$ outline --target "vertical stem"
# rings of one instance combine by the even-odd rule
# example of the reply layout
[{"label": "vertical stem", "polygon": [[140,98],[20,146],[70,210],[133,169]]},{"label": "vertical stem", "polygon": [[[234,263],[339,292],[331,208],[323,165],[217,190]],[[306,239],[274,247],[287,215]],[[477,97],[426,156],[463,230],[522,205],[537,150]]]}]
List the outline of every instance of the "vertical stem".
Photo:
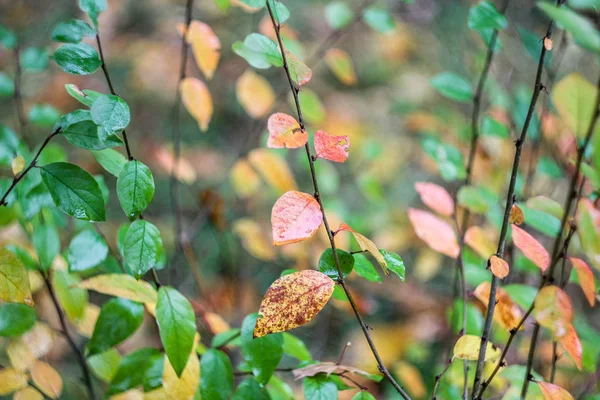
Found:
[{"label": "vertical stem", "polygon": [[19,126],[20,134],[23,139],[27,141],[28,140],[27,129],[27,118],[26,118],[22,100],[22,68],[20,60],[20,47],[17,43],[14,50],[15,66],[14,91],[14,99],[16,110]]},{"label": "vertical stem", "polygon": [[533,365],[535,350],[535,344],[537,340],[538,334],[539,336],[540,325],[537,323],[535,323],[531,338],[531,343],[529,351],[526,369],[526,375],[525,375],[522,389],[521,394],[521,400],[525,400],[527,393],[529,384],[533,376],[531,373]]}]

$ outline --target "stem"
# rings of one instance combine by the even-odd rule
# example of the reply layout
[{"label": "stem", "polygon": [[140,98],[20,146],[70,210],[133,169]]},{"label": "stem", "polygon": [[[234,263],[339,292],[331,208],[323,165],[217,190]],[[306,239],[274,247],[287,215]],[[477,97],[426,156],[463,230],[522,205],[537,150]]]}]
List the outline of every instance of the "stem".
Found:
[{"label": "stem", "polygon": [[439,384],[442,378],[445,374],[451,365],[454,359],[450,358],[446,364],[445,368],[444,368],[440,374],[436,375],[435,380],[434,386],[432,394],[432,400],[436,400],[437,399],[436,395]]},{"label": "stem", "polygon": [[[372,352],[377,362],[379,371],[384,375],[400,395],[406,400],[411,399],[408,395],[397,382],[385,366],[378,352],[369,332],[369,329],[364,322],[356,304],[350,292],[344,279],[339,259],[337,253],[335,241],[324,209],[319,191],[318,183],[315,170],[314,161],[308,142],[304,145],[310,169],[314,192],[314,196],[320,207],[323,217],[323,221],[333,253],[335,263],[338,273],[338,281],[345,293]],[[294,83],[291,76],[283,43],[280,32],[280,26],[276,21],[269,1],[265,2],[276,34],[282,57],[283,65],[292,93],[298,116],[298,121],[302,130],[305,130],[305,125],[299,100],[299,89]]]},{"label": "stem", "polygon": [[526,369],[526,375],[524,380],[522,389],[521,394],[521,399],[524,400],[526,397],[530,381],[533,379],[533,375],[531,373],[532,370],[535,351],[535,345],[539,334],[540,326],[538,323],[536,323],[531,337],[531,343],[529,351]]},{"label": "stem", "polygon": [[[542,43],[542,47],[540,56],[531,100],[528,112],[519,138],[515,143],[516,148],[508,192],[499,242],[496,255],[502,257],[505,249],[510,213],[514,200],[515,187],[523,146],[526,139],[529,126],[534,113],[538,98],[540,93],[544,88],[541,82],[543,68],[547,50]],[[491,329],[496,303],[496,296],[499,280],[496,276],[492,276],[488,306],[484,327],[481,338],[481,345],[479,353],[473,387],[473,394],[477,393],[481,380],[485,358],[486,351]],[[549,24],[546,34],[544,38],[551,39],[554,28],[554,21],[552,20]],[[562,5],[562,0],[557,0],[558,6]]]},{"label": "stem", "polygon": [[93,388],[92,377],[85,358],[83,354],[74,341],[72,337],[69,333],[65,319],[53,289],[49,280],[48,275],[44,274],[44,281],[48,290],[57,313],[64,335],[68,342],[72,350],[76,355],[84,375],[84,381],[91,399],[97,399],[96,395]]},{"label": "stem", "polygon": [[25,115],[22,99],[21,87],[22,75],[22,68],[20,60],[20,46],[16,45],[14,50],[15,64],[14,94],[14,99],[19,125],[20,133],[23,139],[27,141],[27,119]]}]

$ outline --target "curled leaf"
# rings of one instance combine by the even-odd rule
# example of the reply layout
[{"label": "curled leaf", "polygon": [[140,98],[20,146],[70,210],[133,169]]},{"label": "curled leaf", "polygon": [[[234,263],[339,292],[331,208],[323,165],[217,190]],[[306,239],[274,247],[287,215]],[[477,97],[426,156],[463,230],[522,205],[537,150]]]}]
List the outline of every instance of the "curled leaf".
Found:
[{"label": "curled leaf", "polygon": [[351,227],[344,223],[342,223],[336,232],[343,231],[351,232],[358,243],[362,251],[368,251],[378,262],[386,275],[389,274],[387,260],[386,262],[385,255],[381,253],[376,245],[369,239],[363,235],[353,230]]},{"label": "curled leaf", "polygon": [[567,294],[557,286],[551,285],[541,289],[535,299],[534,304],[533,316],[541,326],[545,327],[551,331],[556,338],[562,338],[568,333],[568,329],[572,322],[573,318],[573,309],[569,298]]},{"label": "curled leaf", "polygon": [[[453,352],[453,357],[474,361],[478,360],[480,347],[481,347],[481,337],[474,335],[464,335],[459,338],[454,347]],[[489,341],[488,343],[485,357],[485,361],[492,362],[498,360],[502,351]]]},{"label": "curled leaf", "polygon": [[432,210],[444,216],[452,216],[454,212],[454,201],[446,189],[441,186],[427,182],[418,182],[414,184],[416,190],[420,196],[423,203]]},{"label": "curled leaf", "polygon": [[532,261],[544,272],[550,265],[550,256],[544,247],[532,236],[524,230],[520,228],[516,225],[512,223],[512,238],[515,245],[522,251],[524,255]]},{"label": "curled leaf", "polygon": [[510,270],[508,263],[504,260],[496,255],[492,255],[489,260],[489,266],[492,273],[497,277],[502,279],[507,276]]},{"label": "curled leaf", "polygon": [[302,130],[296,119],[289,115],[284,113],[275,113],[269,117],[267,126],[269,134],[267,145],[270,148],[296,148],[304,146],[308,140],[308,136],[307,132]]},{"label": "curled leaf", "polygon": [[316,154],[315,158],[322,158],[337,162],[345,162],[349,155],[349,148],[350,144],[348,136],[332,136],[321,130],[315,131],[314,142]]},{"label": "curled leaf", "polygon": [[455,232],[451,226],[447,222],[428,212],[412,208],[408,208],[408,216],[417,236],[427,244],[431,248],[436,251],[455,259],[461,251],[458,245]]},{"label": "curled leaf", "polygon": [[200,128],[203,132],[207,130],[213,113],[213,105],[211,95],[206,85],[199,79],[192,77],[187,77],[180,83],[180,89],[183,103],[188,111],[198,123]]},{"label": "curled leaf", "polygon": [[312,237],[316,232],[322,223],[323,217],[319,204],[312,195],[296,191],[288,191],[277,200],[272,209],[271,218],[273,241],[273,245],[278,246],[301,241]]},{"label": "curled leaf", "polygon": [[374,375],[354,367],[330,362],[321,362],[309,365],[305,367],[296,369],[291,372],[296,380],[314,376],[321,373],[325,374],[328,376],[332,374],[341,375],[339,374],[350,373],[360,375],[369,379],[375,378],[376,381],[380,381],[383,377],[379,375]]}]

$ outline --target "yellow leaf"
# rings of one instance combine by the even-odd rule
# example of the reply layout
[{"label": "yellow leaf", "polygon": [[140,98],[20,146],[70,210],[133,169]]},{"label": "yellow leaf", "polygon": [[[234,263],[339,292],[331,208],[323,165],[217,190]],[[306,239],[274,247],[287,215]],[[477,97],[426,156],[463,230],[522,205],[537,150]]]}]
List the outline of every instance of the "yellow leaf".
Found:
[{"label": "yellow leaf", "polygon": [[235,222],[233,226],[233,232],[241,238],[242,246],[255,258],[265,261],[271,261],[275,259],[275,252],[271,243],[265,239],[266,235],[263,231],[258,223],[248,218],[244,218]]},{"label": "yellow leaf", "polygon": [[206,131],[207,129],[213,113],[213,104],[211,95],[206,85],[199,79],[192,77],[187,77],[180,83],[180,89],[183,103],[187,110],[198,123],[201,131]]},{"label": "yellow leaf", "polygon": [[119,297],[143,303],[157,303],[157,295],[156,291],[149,283],[142,280],[138,281],[130,275],[118,274],[105,274],[96,276],[80,283],[78,287],[91,290],[112,296]]},{"label": "yellow leaf", "polygon": [[[516,327],[522,318],[523,314],[520,308],[512,301],[508,295],[502,288],[498,288],[496,296],[496,306],[494,314],[494,320],[496,321],[506,329],[510,331],[512,329]],[[490,282],[486,281],[481,283],[474,291],[475,296],[487,309],[490,293]],[[524,329],[522,325],[520,329]]]},{"label": "yellow leaf", "polygon": [[12,368],[5,368],[0,371],[0,395],[4,396],[12,393],[20,389],[26,388],[28,385],[28,379],[26,374],[18,371]]},{"label": "yellow leaf", "polygon": [[534,304],[533,316],[541,326],[545,327],[551,331],[556,338],[561,338],[567,334],[573,319],[573,309],[568,295],[557,286],[551,285],[541,289],[535,299]]},{"label": "yellow leaf", "polygon": [[[199,68],[204,74],[207,80],[211,80],[215,71],[220,57],[221,44],[219,39],[210,26],[200,21],[195,20],[190,23],[189,31],[186,38],[187,42],[191,44],[194,57]],[[182,26],[181,32],[183,32],[184,27]]]},{"label": "yellow leaf", "polygon": [[39,271],[33,270],[28,270],[28,276],[30,283],[30,287],[32,295],[36,293],[40,290],[45,287],[45,282],[44,284],[43,278]]},{"label": "yellow leaf", "polygon": [[13,159],[11,163],[11,165],[12,171],[14,176],[17,176],[25,167],[25,159],[20,155],[19,155]]},{"label": "yellow leaf", "polygon": [[393,369],[396,376],[398,376],[401,382],[410,394],[415,398],[424,398],[427,393],[427,389],[423,381],[422,375],[418,369],[409,363],[402,361],[400,361],[395,364]]},{"label": "yellow leaf", "polygon": [[259,175],[254,170],[246,158],[241,158],[235,162],[230,171],[230,180],[236,194],[242,198],[246,198],[250,197],[258,191],[261,181]]},{"label": "yellow leaf", "polygon": [[572,396],[564,389],[557,385],[545,382],[537,381],[537,385],[538,384],[541,390],[545,400],[574,400]]},{"label": "yellow leaf", "polygon": [[83,316],[75,325],[77,332],[83,336],[89,338],[92,336],[96,322],[100,312],[100,307],[92,303],[88,303],[85,308]]},{"label": "yellow leaf", "polygon": [[198,358],[193,350],[182,373],[180,378],[178,378],[167,357],[165,356],[163,376],[163,386],[167,399],[178,400],[184,400],[193,399],[198,387],[200,379],[200,366]]},{"label": "yellow leaf", "polygon": [[569,129],[578,137],[584,135],[594,112],[594,107],[592,99],[596,98],[597,88],[579,73],[572,73],[560,80],[554,87],[552,91],[552,98],[560,116]]},{"label": "yellow leaf", "polygon": [[479,255],[484,259],[489,257],[496,252],[496,248],[495,244],[491,241],[487,232],[478,226],[472,226],[467,229],[465,236],[465,243],[469,245]]},{"label": "yellow leaf", "polygon": [[13,397],[13,400],[43,400],[44,398],[42,394],[34,388],[32,387],[28,387],[15,392],[15,393]]},{"label": "yellow leaf", "polygon": [[357,81],[356,75],[352,61],[348,53],[340,49],[332,48],[325,53],[324,59],[326,64],[337,79],[346,86],[355,85]]},{"label": "yellow leaf", "polygon": [[281,193],[297,189],[297,185],[292,173],[285,160],[271,150],[265,149],[254,149],[248,155],[248,159],[253,168],[258,171],[266,182],[277,191]]},{"label": "yellow leaf", "polygon": [[261,303],[259,314],[254,331],[254,337],[261,337],[271,333],[287,331],[310,322],[314,317],[327,303],[333,292],[335,284],[326,274],[313,270],[304,270],[280,277],[269,287]]},{"label": "yellow leaf", "polygon": [[[474,361],[478,360],[480,347],[481,347],[481,337],[474,335],[463,335],[458,340],[453,349],[453,356],[457,358]],[[486,353],[485,361],[492,362],[497,361],[501,354],[501,350],[488,341]]]},{"label": "yellow leaf", "polygon": [[28,274],[23,264],[14,253],[5,248],[0,248],[0,299],[8,302],[23,303],[30,306],[34,305],[31,292]]},{"label": "yellow leaf", "polygon": [[513,205],[510,212],[509,221],[512,224],[521,225],[524,221],[524,214],[522,210],[518,205],[514,204]]},{"label": "yellow leaf", "polygon": [[[206,312],[203,317],[204,317],[204,321],[215,335],[226,331],[230,329],[230,325],[219,315],[215,313],[210,312]],[[199,336],[198,339],[199,342]]]},{"label": "yellow leaf", "polygon": [[275,100],[275,94],[269,82],[263,77],[255,73],[249,69],[244,72],[238,79],[236,83],[236,95],[239,102],[250,117],[257,119],[267,114],[271,108]]},{"label": "yellow leaf", "polygon": [[134,389],[132,389],[125,392],[114,395],[109,398],[109,400],[143,400],[144,398],[144,394],[140,390]]},{"label": "yellow leaf", "polygon": [[158,388],[148,392],[144,392],[143,397],[144,400],[166,400],[167,398],[164,388],[160,387],[161,388]]},{"label": "yellow leaf", "polygon": [[338,229],[338,233],[341,230],[351,232],[358,243],[362,251],[368,251],[378,262],[383,270],[385,274],[389,274],[386,261],[383,255],[379,251],[378,247],[369,239],[363,235],[353,230],[351,227],[344,223],[341,223]]},{"label": "yellow leaf", "polygon": [[6,352],[9,359],[10,363],[16,370],[21,371],[27,371],[36,359],[32,352],[30,351],[28,346],[18,338],[10,341],[6,348]]},{"label": "yellow leaf", "polygon": [[38,388],[47,396],[54,399],[59,398],[61,393],[62,393],[63,383],[61,376],[54,368],[47,363],[42,361],[35,361],[30,369],[31,377],[37,388]]}]

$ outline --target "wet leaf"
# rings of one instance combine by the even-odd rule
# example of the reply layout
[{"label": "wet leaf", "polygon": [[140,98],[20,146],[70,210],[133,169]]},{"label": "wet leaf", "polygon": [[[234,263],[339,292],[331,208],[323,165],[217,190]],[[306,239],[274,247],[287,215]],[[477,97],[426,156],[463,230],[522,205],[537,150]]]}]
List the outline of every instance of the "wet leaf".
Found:
[{"label": "wet leaf", "polygon": [[301,241],[312,237],[316,232],[322,223],[323,217],[319,204],[312,195],[305,193],[294,191],[289,191],[280,197],[273,206],[271,214],[273,245],[278,246]]},{"label": "wet leaf", "polygon": [[427,244],[431,248],[436,251],[452,258],[456,258],[460,251],[457,241],[455,232],[449,223],[428,212],[412,208],[408,208],[408,216],[417,236]]},{"label": "wet leaf", "polygon": [[348,53],[340,49],[333,48],[328,50],[327,50],[324,56],[324,60],[329,69],[338,80],[345,85],[351,86],[356,84],[357,79],[353,63]]},{"label": "wet leaf", "polygon": [[33,364],[30,370],[32,380],[39,389],[47,396],[53,399],[58,399],[62,393],[63,383],[62,379],[58,372],[51,366],[47,363],[42,361],[36,360]]},{"label": "wet leaf", "polygon": [[0,249],[0,299],[12,303],[23,303],[29,306],[34,305],[31,293],[28,275],[24,265],[14,253],[4,247]]},{"label": "wet leaf", "polygon": [[124,242],[123,252],[124,258],[128,266],[130,266],[135,278],[140,279],[146,272],[155,267],[163,250],[162,247],[162,241],[158,227],[147,221],[138,219],[131,224],[127,231]]},{"label": "wet leaf", "polygon": [[387,268],[399,277],[402,282],[406,281],[405,280],[405,266],[402,259],[398,254],[381,249],[378,251],[383,255],[385,260],[387,264]]},{"label": "wet leaf", "polygon": [[92,337],[88,343],[87,347],[89,355],[97,354],[106,351],[122,342],[132,335],[141,325],[143,321],[144,311],[143,305],[126,299],[118,298],[113,298],[103,305],[95,325]]},{"label": "wet leaf", "polygon": [[535,238],[525,231],[512,223],[512,238],[515,246],[521,250],[526,257],[532,261],[544,272],[547,270],[550,265],[550,256],[546,250]]},{"label": "wet leaf", "polygon": [[116,95],[106,94],[107,95],[102,95],[95,100],[90,110],[93,122],[98,125],[104,130],[106,136],[124,130],[128,125],[130,121],[130,111],[127,103]]},{"label": "wet leaf", "polygon": [[349,155],[349,150],[350,144],[348,136],[332,136],[323,131],[319,130],[315,132],[314,139],[314,144],[316,153],[315,158],[322,158],[336,162],[345,162]]},{"label": "wet leaf", "polygon": [[592,271],[585,261],[579,258],[569,257],[575,271],[580,285],[591,307],[595,306],[596,296],[596,288],[595,279]]},{"label": "wet leaf", "polygon": [[96,50],[88,44],[82,43],[77,44],[66,44],[57,49],[52,57],[62,70],[70,74],[77,75],[87,75],[93,73],[100,67],[102,63]]},{"label": "wet leaf", "polygon": [[490,269],[495,276],[502,279],[507,276],[510,270],[508,263],[504,260],[496,255],[492,255],[489,260],[489,265]]},{"label": "wet leaf", "polygon": [[[318,264],[319,271],[334,280],[337,280],[339,275],[335,261],[333,250],[331,248],[327,248],[320,256]],[[353,255],[337,248],[336,251],[342,272],[345,277],[352,272],[354,264],[354,259]]]},{"label": "wet leaf", "polygon": [[205,83],[198,79],[193,77],[188,77],[181,81],[180,88],[183,103],[186,109],[198,123],[201,131],[205,132],[208,128],[213,112],[213,106],[212,97]]},{"label": "wet leaf", "polygon": [[579,370],[582,370],[582,353],[583,351],[581,342],[573,325],[570,325],[567,330],[567,333],[560,339],[560,343],[565,350],[570,356],[573,360]]},{"label": "wet leaf", "polygon": [[84,21],[77,19],[72,19],[67,21],[59,23],[53,30],[51,34],[52,40],[67,43],[78,43],[86,36],[94,36],[96,32],[93,28]]},{"label": "wet leaf", "polygon": [[249,116],[255,119],[260,118],[267,114],[272,107],[275,100],[275,94],[273,89],[268,80],[249,69],[244,72],[238,79],[236,83],[236,96],[238,101]]},{"label": "wet leaf", "polygon": [[112,296],[120,297],[142,303],[157,303],[157,294],[154,288],[147,282],[143,281],[139,281],[129,275],[121,274],[105,274],[96,276],[79,283],[79,287],[85,289],[93,290],[97,292]]},{"label": "wet leaf", "polygon": [[544,400],[574,400],[572,396],[564,389],[557,385],[550,383],[540,381],[536,381],[540,388],[544,397]]},{"label": "wet leaf", "polygon": [[155,192],[155,187],[153,175],[148,167],[142,163],[136,160],[131,160],[124,165],[117,179],[117,193],[121,206],[127,217],[131,220],[135,219],[145,210],[152,200]]},{"label": "wet leaf", "polygon": [[298,122],[290,115],[282,113],[275,113],[270,116],[268,120],[268,126],[269,136],[267,144],[267,147],[272,148],[296,148],[304,146],[308,140],[308,134],[306,131],[302,131]]},{"label": "wet leaf", "polygon": [[441,186],[427,182],[415,182],[415,188],[423,203],[432,210],[444,216],[452,216],[454,212],[454,201],[446,189]]},{"label": "wet leaf", "polygon": [[365,236],[353,230],[348,224],[342,223],[336,232],[343,231],[350,232],[358,243],[362,251],[368,251],[377,261],[386,275],[389,274],[387,261],[386,260],[384,254],[381,253],[376,245],[369,239]]},{"label": "wet leaf", "polygon": [[202,377],[200,381],[200,391],[202,398],[218,400],[230,400],[232,396],[234,380],[232,366],[228,356],[220,350],[214,349],[208,349],[202,356],[200,366]]},{"label": "wet leaf", "polygon": [[557,286],[551,285],[545,287],[540,290],[534,302],[535,307],[533,311],[533,316],[540,325],[550,330],[555,338],[561,338],[568,333],[568,329],[572,322],[573,318],[573,309],[568,295]]},{"label": "wet leaf", "polygon": [[[479,352],[481,345],[481,337],[476,335],[464,335],[459,338],[454,347],[453,352],[453,357],[473,361],[479,360]],[[488,342],[484,361],[491,362],[498,360],[502,351],[490,342]]]},{"label": "wet leaf", "polygon": [[88,229],[81,232],[74,237],[69,245],[69,248],[67,257],[69,264],[69,271],[74,272],[88,270],[97,266],[103,262],[108,255],[109,250],[107,245],[104,240],[96,231]]}]

